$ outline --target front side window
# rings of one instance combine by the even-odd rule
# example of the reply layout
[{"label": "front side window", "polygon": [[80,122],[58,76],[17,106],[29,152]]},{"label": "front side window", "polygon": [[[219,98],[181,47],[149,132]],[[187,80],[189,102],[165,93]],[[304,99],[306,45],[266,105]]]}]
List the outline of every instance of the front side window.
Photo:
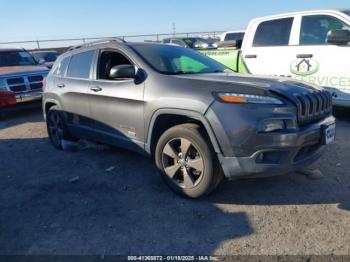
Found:
[{"label": "front side window", "polygon": [[65,57],[67,58],[62,59],[59,63],[54,71],[54,73],[53,74],[57,76],[64,76],[65,73],[69,63],[70,57]]},{"label": "front side window", "polygon": [[285,19],[280,19],[269,21],[263,22],[258,26],[253,42],[253,47],[274,46],[285,46],[289,45],[289,41],[293,22],[294,18],[283,18]]},{"label": "front side window", "polygon": [[98,66],[98,74],[97,79],[112,80],[116,80],[109,77],[110,70],[115,66],[122,65],[131,65],[132,63],[123,55],[122,54],[115,51],[103,51],[100,56]]},{"label": "front side window", "polygon": [[175,46],[163,45],[151,45],[135,44],[131,47],[143,58],[143,60],[147,63],[153,68],[157,71],[163,74],[173,75],[180,74],[191,74],[210,73],[233,72],[227,68],[223,65],[215,61],[200,53],[188,48],[179,47]]},{"label": "front side window", "polygon": [[16,50],[12,51],[0,51],[0,67],[22,66],[30,66],[37,65],[37,63],[33,57],[30,53],[24,50]]},{"label": "front side window", "polygon": [[85,52],[74,55],[71,58],[68,69],[67,74],[68,77],[85,79],[89,79],[90,77],[90,72],[92,61],[93,61],[94,51],[87,51],[89,52]]},{"label": "front side window", "polygon": [[323,15],[316,15],[312,16],[304,16],[302,19],[301,29],[300,36],[300,45],[322,45],[326,44],[327,35],[329,31],[340,29],[346,29],[350,30],[350,26],[335,17]]}]

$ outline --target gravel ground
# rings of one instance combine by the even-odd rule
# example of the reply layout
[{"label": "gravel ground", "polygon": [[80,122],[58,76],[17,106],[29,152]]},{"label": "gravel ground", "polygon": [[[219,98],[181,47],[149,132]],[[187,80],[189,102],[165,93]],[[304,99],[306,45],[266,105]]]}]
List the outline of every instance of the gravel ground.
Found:
[{"label": "gravel ground", "polygon": [[116,149],[100,149],[92,147],[76,152],[57,151],[50,145],[40,111],[36,110],[9,115],[0,120],[0,254],[92,254],[99,255],[124,254],[214,254],[218,255],[231,254],[350,254],[350,153],[350,114],[345,110],[337,112],[338,121],[336,142],[329,147],[320,164],[324,177],[316,180],[297,174],[270,178],[245,180],[222,183],[212,195],[200,200],[188,200],[171,193],[158,176],[150,160],[134,153]]}]

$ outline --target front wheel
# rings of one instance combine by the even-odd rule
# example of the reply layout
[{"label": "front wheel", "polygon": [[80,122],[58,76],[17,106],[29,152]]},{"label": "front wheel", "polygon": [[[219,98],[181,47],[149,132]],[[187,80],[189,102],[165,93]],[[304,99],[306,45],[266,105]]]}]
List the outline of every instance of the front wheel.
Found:
[{"label": "front wheel", "polygon": [[155,152],[155,158],[156,164],[162,175],[166,183],[177,193],[193,198],[197,198],[210,193],[219,183],[222,178],[222,174],[209,140],[198,125],[192,124],[182,124],[169,129],[159,139]]}]

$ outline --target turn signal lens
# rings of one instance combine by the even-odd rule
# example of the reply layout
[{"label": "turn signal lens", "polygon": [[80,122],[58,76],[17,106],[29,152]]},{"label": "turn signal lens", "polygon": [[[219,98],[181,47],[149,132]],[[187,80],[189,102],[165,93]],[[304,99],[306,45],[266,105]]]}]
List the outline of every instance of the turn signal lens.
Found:
[{"label": "turn signal lens", "polygon": [[263,96],[246,94],[228,93],[218,93],[218,97],[224,102],[235,103],[246,103],[261,104],[265,104],[280,105],[284,103],[280,100],[276,98],[267,96]]}]

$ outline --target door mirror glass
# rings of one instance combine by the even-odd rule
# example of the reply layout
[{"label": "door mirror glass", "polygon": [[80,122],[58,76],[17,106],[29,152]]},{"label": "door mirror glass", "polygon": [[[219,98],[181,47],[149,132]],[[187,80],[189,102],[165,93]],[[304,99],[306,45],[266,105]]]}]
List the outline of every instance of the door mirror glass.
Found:
[{"label": "door mirror glass", "polygon": [[114,66],[110,69],[109,76],[112,79],[126,79],[135,78],[136,76],[136,71],[134,66],[129,64],[125,64],[121,65]]},{"label": "door mirror glass", "polygon": [[333,30],[328,33],[326,41],[329,44],[341,45],[345,45],[349,43],[350,41],[350,31],[345,29],[340,29],[338,30]]}]

